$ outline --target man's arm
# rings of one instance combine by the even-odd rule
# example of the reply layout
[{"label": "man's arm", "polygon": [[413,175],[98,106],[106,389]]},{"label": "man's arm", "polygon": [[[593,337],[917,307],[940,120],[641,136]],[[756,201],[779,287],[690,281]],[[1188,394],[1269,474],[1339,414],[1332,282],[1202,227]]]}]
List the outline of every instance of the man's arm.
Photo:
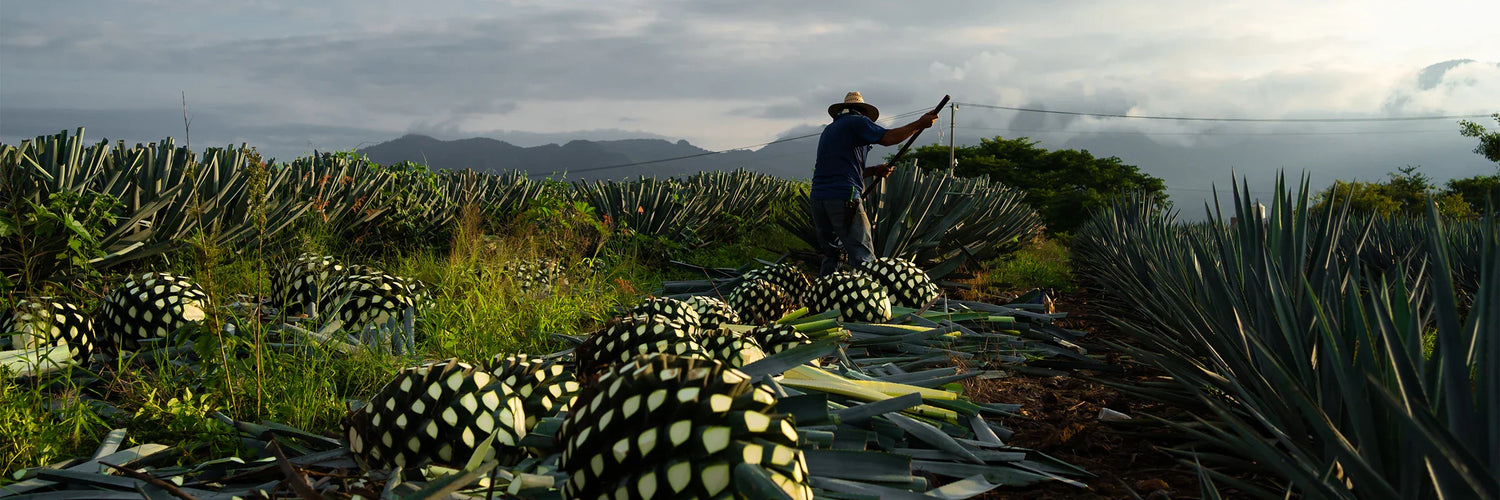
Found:
[{"label": "man's arm", "polygon": [[890,146],[898,144],[904,141],[920,130],[933,126],[938,118],[938,114],[933,111],[923,115],[916,120],[906,125],[888,130],[877,143],[883,146]]}]

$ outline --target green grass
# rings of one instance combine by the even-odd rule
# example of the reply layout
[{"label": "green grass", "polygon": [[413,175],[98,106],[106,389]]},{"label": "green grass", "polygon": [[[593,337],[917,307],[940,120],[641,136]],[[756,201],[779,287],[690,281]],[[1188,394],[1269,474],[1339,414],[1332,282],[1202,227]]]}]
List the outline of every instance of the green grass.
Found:
[{"label": "green grass", "polygon": [[[617,245],[598,274],[573,265],[550,293],[526,292],[501,273],[475,273],[475,269],[500,269],[509,261],[546,255],[577,264],[583,256],[569,254],[570,242],[533,234],[526,237],[478,238],[453,250],[411,252],[387,261],[353,261],[428,283],[434,295],[433,305],[419,317],[417,352],[401,358],[369,349],[349,354],[278,349],[256,318],[237,317],[222,307],[206,321],[208,332],[229,321],[239,326],[240,336],[230,337],[209,333],[198,334],[194,348],[202,363],[193,368],[138,357],[107,368],[102,381],[84,389],[67,383],[16,381],[0,374],[0,466],[7,478],[12,471],[90,454],[110,428],[129,428],[126,447],[149,442],[181,448],[183,464],[243,453],[233,432],[213,417],[215,411],[243,421],[274,421],[319,434],[337,434],[339,421],[347,411],[346,401],[370,398],[401,367],[448,358],[480,363],[497,354],[554,352],[567,347],[549,334],[587,334],[613,316],[617,305],[634,303],[663,278],[645,251]],[[272,259],[250,252],[238,257],[211,248],[179,256],[171,269],[198,279],[218,304],[229,303],[238,294],[266,295]],[[79,395],[90,391],[120,411],[102,412],[79,402]]]},{"label": "green grass", "polygon": [[1026,247],[1015,253],[985,263],[982,275],[982,286],[1005,290],[1040,288],[1052,288],[1061,293],[1067,293],[1075,290],[1077,286],[1073,277],[1069,251],[1066,245],[1056,239],[1046,239]]}]

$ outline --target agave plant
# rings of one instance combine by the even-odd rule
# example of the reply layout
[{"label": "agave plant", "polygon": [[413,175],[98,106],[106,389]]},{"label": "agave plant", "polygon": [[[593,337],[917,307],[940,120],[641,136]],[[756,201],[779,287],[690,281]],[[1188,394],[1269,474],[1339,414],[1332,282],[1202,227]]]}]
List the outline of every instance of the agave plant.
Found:
[{"label": "agave plant", "polygon": [[[196,234],[205,238],[202,243],[238,248],[249,242],[285,230],[306,208],[306,202],[271,195],[290,176],[254,162],[253,152],[245,148],[209,149],[199,162],[188,149],[175,147],[171,140],[128,148],[105,141],[85,147],[81,127],[74,136],[64,133],[22,142],[21,146],[0,145],[0,175],[7,187],[0,190],[0,238],[7,242],[0,254],[0,274],[21,279],[20,287],[33,290],[43,282],[85,266],[100,271],[164,253]],[[97,248],[97,254],[77,255],[80,247]],[[73,254],[71,262],[57,257]]]},{"label": "agave plant", "polygon": [[[955,269],[967,259],[986,260],[1018,249],[1041,231],[1041,218],[1024,202],[1024,193],[983,178],[957,178],[948,171],[923,172],[915,168],[898,168],[883,182],[884,192],[876,191],[863,204],[872,223],[872,239],[876,256],[902,258],[916,262],[935,277],[941,277]],[[795,205],[802,211],[782,221],[783,226],[813,247],[817,248],[817,237],[813,230],[807,202],[804,196]]]},{"label": "agave plant", "polygon": [[[1179,384],[1169,391],[1144,391],[1158,397],[1193,400],[1209,410],[1207,426],[1185,425],[1181,428],[1209,445],[1182,452],[1204,468],[1206,479],[1261,497],[1281,497],[1285,494],[1233,479],[1218,469],[1250,463],[1281,478],[1296,495],[1312,498],[1500,498],[1500,398],[1500,345],[1492,334],[1499,330],[1500,243],[1493,218],[1485,220],[1474,243],[1478,257],[1477,292],[1465,317],[1459,304],[1447,227],[1433,208],[1413,244],[1421,248],[1391,260],[1383,273],[1370,272],[1361,245],[1347,246],[1348,215],[1331,208],[1315,213],[1309,209],[1307,180],[1295,194],[1279,181],[1270,218],[1263,223],[1224,224],[1223,214],[1211,214],[1214,226],[1185,229],[1141,199],[1119,203],[1081,229],[1075,256],[1108,292],[1122,328],[1142,341],[1133,354],[1166,370]],[[1240,221],[1256,221],[1247,187],[1235,189],[1235,211]],[[1425,273],[1407,273],[1402,267],[1431,269]],[[1434,350],[1424,351],[1424,338],[1432,338]]]},{"label": "agave plant", "polygon": [[770,176],[738,170],[734,172],[701,173],[686,179],[663,179],[645,178],[629,181],[599,181],[575,184],[575,194],[599,210],[598,214],[639,234],[666,237],[685,245],[700,245],[713,241],[713,235],[728,234],[745,227],[754,227],[766,221],[774,213],[766,208],[788,197],[793,187],[788,181]]}]

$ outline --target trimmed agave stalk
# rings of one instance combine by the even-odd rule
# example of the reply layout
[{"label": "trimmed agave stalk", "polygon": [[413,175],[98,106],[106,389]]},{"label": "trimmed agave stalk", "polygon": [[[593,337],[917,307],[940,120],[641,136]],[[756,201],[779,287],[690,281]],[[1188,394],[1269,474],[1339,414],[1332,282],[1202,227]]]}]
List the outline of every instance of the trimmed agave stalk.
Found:
[{"label": "trimmed agave stalk", "polygon": [[698,311],[693,304],[679,300],[665,297],[649,297],[633,308],[627,311],[623,316],[635,316],[639,315],[650,316],[662,316],[685,326],[695,333],[703,327]]},{"label": "trimmed agave stalk", "polygon": [[507,384],[517,396],[521,398],[525,412],[525,428],[528,432],[535,427],[540,419],[552,417],[570,406],[581,388],[572,371],[563,363],[555,359],[532,357],[522,354],[494,356],[486,367],[499,383]]},{"label": "trimmed agave stalk", "polygon": [[343,328],[359,333],[361,341],[368,345],[389,345],[395,354],[403,354],[415,348],[414,323],[418,298],[408,280],[362,266],[350,266],[328,286],[319,299],[317,308],[323,318],[340,322]]},{"label": "trimmed agave stalk", "polygon": [[271,278],[271,303],[288,315],[297,314],[317,315],[316,307],[325,290],[344,273],[344,266],[331,255],[302,254],[293,261],[272,270]]}]

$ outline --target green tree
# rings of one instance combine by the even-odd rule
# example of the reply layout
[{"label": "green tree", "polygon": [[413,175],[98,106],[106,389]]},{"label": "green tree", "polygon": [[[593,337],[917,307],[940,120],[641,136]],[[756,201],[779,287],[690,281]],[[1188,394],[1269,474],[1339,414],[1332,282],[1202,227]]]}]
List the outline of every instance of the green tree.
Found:
[{"label": "green tree", "polygon": [[1364,214],[1374,214],[1385,218],[1403,211],[1402,203],[1390,196],[1385,184],[1373,182],[1341,181],[1336,180],[1334,184],[1319,194],[1312,213],[1319,213],[1325,209],[1329,203],[1346,203],[1350,212]]},{"label": "green tree", "polygon": [[[1165,183],[1160,179],[1141,172],[1138,167],[1125,164],[1119,157],[1097,158],[1085,150],[1049,150],[1035,146],[1039,142],[1026,138],[1008,139],[997,137],[993,139],[981,139],[980,145],[959,147],[954,154],[957,164],[955,174],[963,177],[986,176],[990,179],[1027,192],[1026,200],[1040,215],[1052,233],[1070,232],[1087,219],[1092,211],[1102,207],[1113,197],[1130,192],[1143,191],[1165,200]],[[948,165],[949,150],[946,146],[930,145],[911,150],[910,155],[925,169],[941,168]]]},{"label": "green tree", "polygon": [[1384,217],[1396,215],[1421,216],[1425,213],[1428,200],[1435,201],[1442,215],[1448,217],[1468,217],[1483,211],[1486,195],[1500,189],[1500,176],[1477,176],[1465,179],[1455,179],[1448,181],[1446,190],[1439,191],[1431,178],[1417,171],[1419,167],[1409,165],[1389,174],[1386,182],[1337,181],[1318,195],[1315,204],[1315,210],[1322,210],[1331,202],[1347,203],[1351,212],[1361,214],[1373,214]]},{"label": "green tree", "polygon": [[[1461,134],[1466,137],[1474,137],[1479,139],[1480,143],[1473,151],[1496,163],[1500,163],[1500,127],[1493,131],[1487,131],[1485,127],[1475,122],[1464,120],[1459,121],[1461,129]],[[1500,124],[1500,113],[1496,113],[1491,116]]]},{"label": "green tree", "polygon": [[1382,186],[1384,194],[1399,204],[1400,212],[1409,215],[1420,215],[1426,212],[1426,201],[1434,187],[1430,177],[1417,171],[1421,166],[1408,165],[1400,168],[1395,172],[1387,173],[1389,180]]},{"label": "green tree", "polygon": [[1446,184],[1445,194],[1457,196],[1465,202],[1477,213],[1484,211],[1487,197],[1493,200],[1495,204],[1500,204],[1500,174],[1488,176],[1478,175],[1473,177],[1449,180]]}]

